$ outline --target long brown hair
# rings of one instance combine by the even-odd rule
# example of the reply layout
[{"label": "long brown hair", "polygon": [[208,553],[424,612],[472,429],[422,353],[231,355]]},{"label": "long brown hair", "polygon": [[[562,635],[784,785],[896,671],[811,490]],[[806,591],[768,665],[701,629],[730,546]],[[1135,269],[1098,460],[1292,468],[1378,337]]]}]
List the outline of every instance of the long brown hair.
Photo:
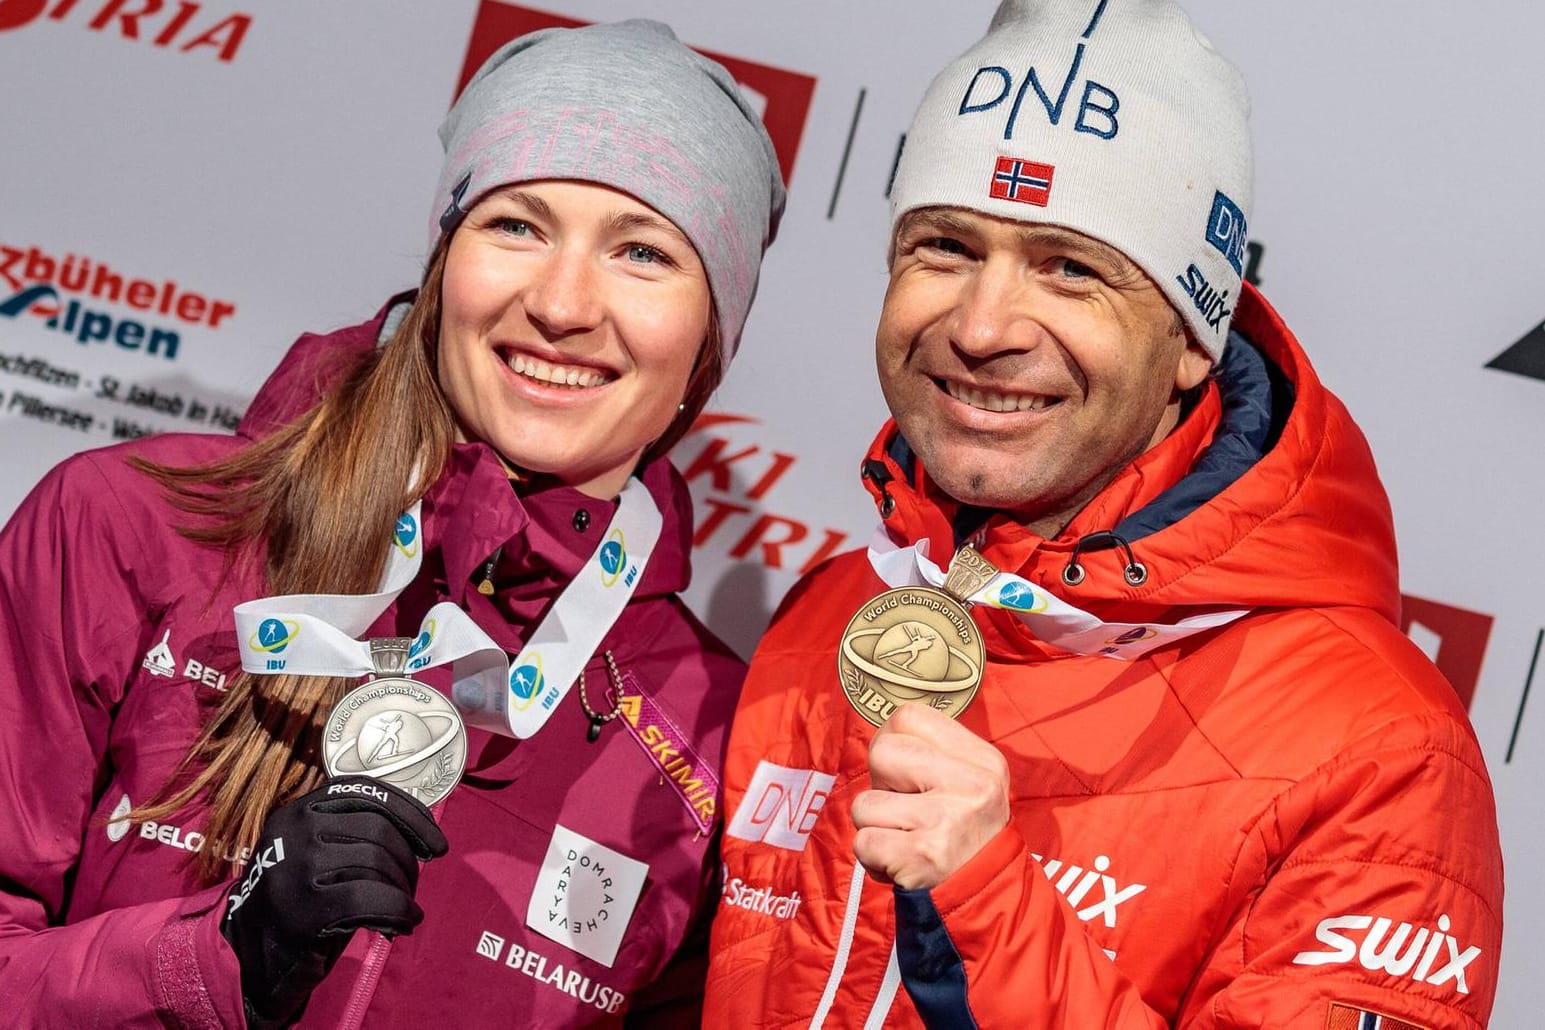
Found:
[{"label": "long brown hair", "polygon": [[[376,588],[398,515],[423,496],[445,469],[458,425],[438,382],[437,360],[442,284],[449,235],[432,254],[419,294],[389,343],[360,357],[318,404],[295,421],[216,462],[177,468],[134,458],[134,465],[167,489],[173,504],[195,518],[178,531],[195,542],[226,551],[227,561],[262,561],[269,593],[360,594]],[[325,777],[319,763],[321,729],[331,705],[356,683],[348,679],[295,675],[253,675],[242,671],[157,798],[130,813],[131,821],[160,821],[205,794],[210,811],[195,869],[203,883],[217,883],[256,841],[269,810],[314,788]],[[717,317],[712,317],[679,412],[667,431],[644,452],[641,465],[660,458],[686,433],[721,380],[724,368]]]}]

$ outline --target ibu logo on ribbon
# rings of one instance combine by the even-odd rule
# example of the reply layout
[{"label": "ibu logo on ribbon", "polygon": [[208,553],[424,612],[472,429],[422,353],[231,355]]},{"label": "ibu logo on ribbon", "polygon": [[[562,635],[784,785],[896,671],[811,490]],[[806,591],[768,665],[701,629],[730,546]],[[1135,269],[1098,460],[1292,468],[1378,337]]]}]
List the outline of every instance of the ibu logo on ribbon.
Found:
[{"label": "ibu logo on ribbon", "polygon": [[426,619],[419,634],[414,640],[408,652],[407,669],[414,671],[421,669],[430,664],[432,656],[428,653],[433,644],[437,628],[435,620],[431,617]]},{"label": "ibu logo on ribbon", "polygon": [[[469,724],[522,739],[533,737],[559,705],[628,602],[657,542],[663,520],[647,488],[636,478],[623,488],[611,527],[541,621],[526,635],[523,649],[514,659],[454,602],[444,601],[431,607],[408,640],[403,667],[411,672],[453,663],[451,694]],[[380,674],[368,643],[359,639],[419,574],[426,530],[418,506],[395,520],[380,585],[375,593],[355,595],[291,595],[255,599],[235,606],[234,613],[243,669],[251,673],[338,677]]]},{"label": "ibu logo on ribbon", "polygon": [[524,655],[524,661],[519,662],[510,672],[509,687],[512,696],[511,708],[516,711],[523,711],[531,706],[546,686],[541,655],[533,652]]},{"label": "ibu logo on ribbon", "polygon": [[277,673],[286,670],[287,660],[276,656],[283,653],[299,635],[301,625],[294,620],[269,617],[262,621],[248,639],[248,647],[259,654],[268,656],[263,660],[263,671]]},{"label": "ibu logo on ribbon", "polygon": [[[597,553],[597,560],[602,572],[602,584],[609,588],[613,586],[621,579],[628,564],[628,554],[623,534],[620,529],[613,529]],[[628,580],[630,586],[634,574],[630,572]]]},{"label": "ibu logo on ribbon", "polygon": [[268,618],[261,623],[249,642],[249,646],[260,652],[270,654],[281,654],[293,642],[299,632],[299,625],[296,621]]},{"label": "ibu logo on ribbon", "polygon": [[[1072,653],[1131,661],[1187,637],[1232,623],[1250,613],[1246,608],[1190,616],[1173,623],[1110,623],[1069,603],[1041,585],[999,570],[988,582],[963,599],[968,604],[984,604],[1013,612],[1038,639]],[[910,586],[944,587],[948,573],[926,556],[926,543],[902,546],[891,540],[883,525],[878,528],[868,550],[869,562],[880,580],[893,590]]]},{"label": "ibu logo on ribbon", "polygon": [[406,512],[398,516],[394,530],[393,539],[394,546],[407,558],[412,559],[417,557],[419,552],[419,524],[412,514]]},{"label": "ibu logo on ribbon", "polygon": [[1003,584],[995,600],[995,604],[999,607],[1019,612],[1031,613],[1044,611],[1048,606],[1047,599],[1039,595],[1027,581],[1009,582]]}]

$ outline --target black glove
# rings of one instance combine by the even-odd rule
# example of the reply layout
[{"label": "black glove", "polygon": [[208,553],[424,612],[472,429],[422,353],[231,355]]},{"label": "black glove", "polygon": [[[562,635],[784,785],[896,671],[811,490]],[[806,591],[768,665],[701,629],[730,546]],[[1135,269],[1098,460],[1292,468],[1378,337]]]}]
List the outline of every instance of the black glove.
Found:
[{"label": "black glove", "polygon": [[413,899],[421,861],[445,854],[448,843],[426,807],[402,791],[364,775],[330,779],[323,786],[270,813],[246,871],[232,891],[222,929],[240,963],[244,1001],[250,1026],[283,1026],[299,1018],[311,994],[343,952],[354,929],[366,927],[390,936],[410,933],[424,915]]}]

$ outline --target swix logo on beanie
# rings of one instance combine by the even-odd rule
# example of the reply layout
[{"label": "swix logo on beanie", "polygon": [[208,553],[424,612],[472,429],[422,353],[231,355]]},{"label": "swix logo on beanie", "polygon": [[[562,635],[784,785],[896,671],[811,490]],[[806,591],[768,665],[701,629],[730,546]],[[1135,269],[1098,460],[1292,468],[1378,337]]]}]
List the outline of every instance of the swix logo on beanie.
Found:
[{"label": "swix logo on beanie", "polygon": [[93,0],[83,5],[77,0],[0,0],[0,31],[19,29],[42,19],[81,25],[86,28],[188,54],[211,54],[223,62],[231,62],[237,55],[253,20],[250,14],[207,10],[203,4],[194,0]]},{"label": "swix logo on beanie", "polygon": [[[775,150],[785,183],[790,182],[816,84],[814,77],[760,63],[695,48],[705,56],[724,66],[734,77],[744,93],[760,113]],[[588,22],[496,0],[481,0],[456,90],[458,95],[480,66],[503,44],[522,35],[545,28],[585,26]]]}]

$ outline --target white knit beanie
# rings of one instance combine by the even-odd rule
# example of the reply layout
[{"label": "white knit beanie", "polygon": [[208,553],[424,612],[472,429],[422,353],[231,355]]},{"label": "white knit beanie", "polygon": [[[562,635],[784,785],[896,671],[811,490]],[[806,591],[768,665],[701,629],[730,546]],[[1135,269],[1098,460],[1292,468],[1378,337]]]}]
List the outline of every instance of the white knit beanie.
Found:
[{"label": "white knit beanie", "polygon": [[1243,79],[1171,0],[1003,0],[985,37],[933,79],[909,131],[892,190],[892,229],[907,211],[930,206],[960,207],[1015,221],[1059,225],[1085,234],[1121,250],[1153,279],[1215,361],[1222,352],[1241,287],[1252,193],[1252,154],[1248,128],[1249,103]]}]

